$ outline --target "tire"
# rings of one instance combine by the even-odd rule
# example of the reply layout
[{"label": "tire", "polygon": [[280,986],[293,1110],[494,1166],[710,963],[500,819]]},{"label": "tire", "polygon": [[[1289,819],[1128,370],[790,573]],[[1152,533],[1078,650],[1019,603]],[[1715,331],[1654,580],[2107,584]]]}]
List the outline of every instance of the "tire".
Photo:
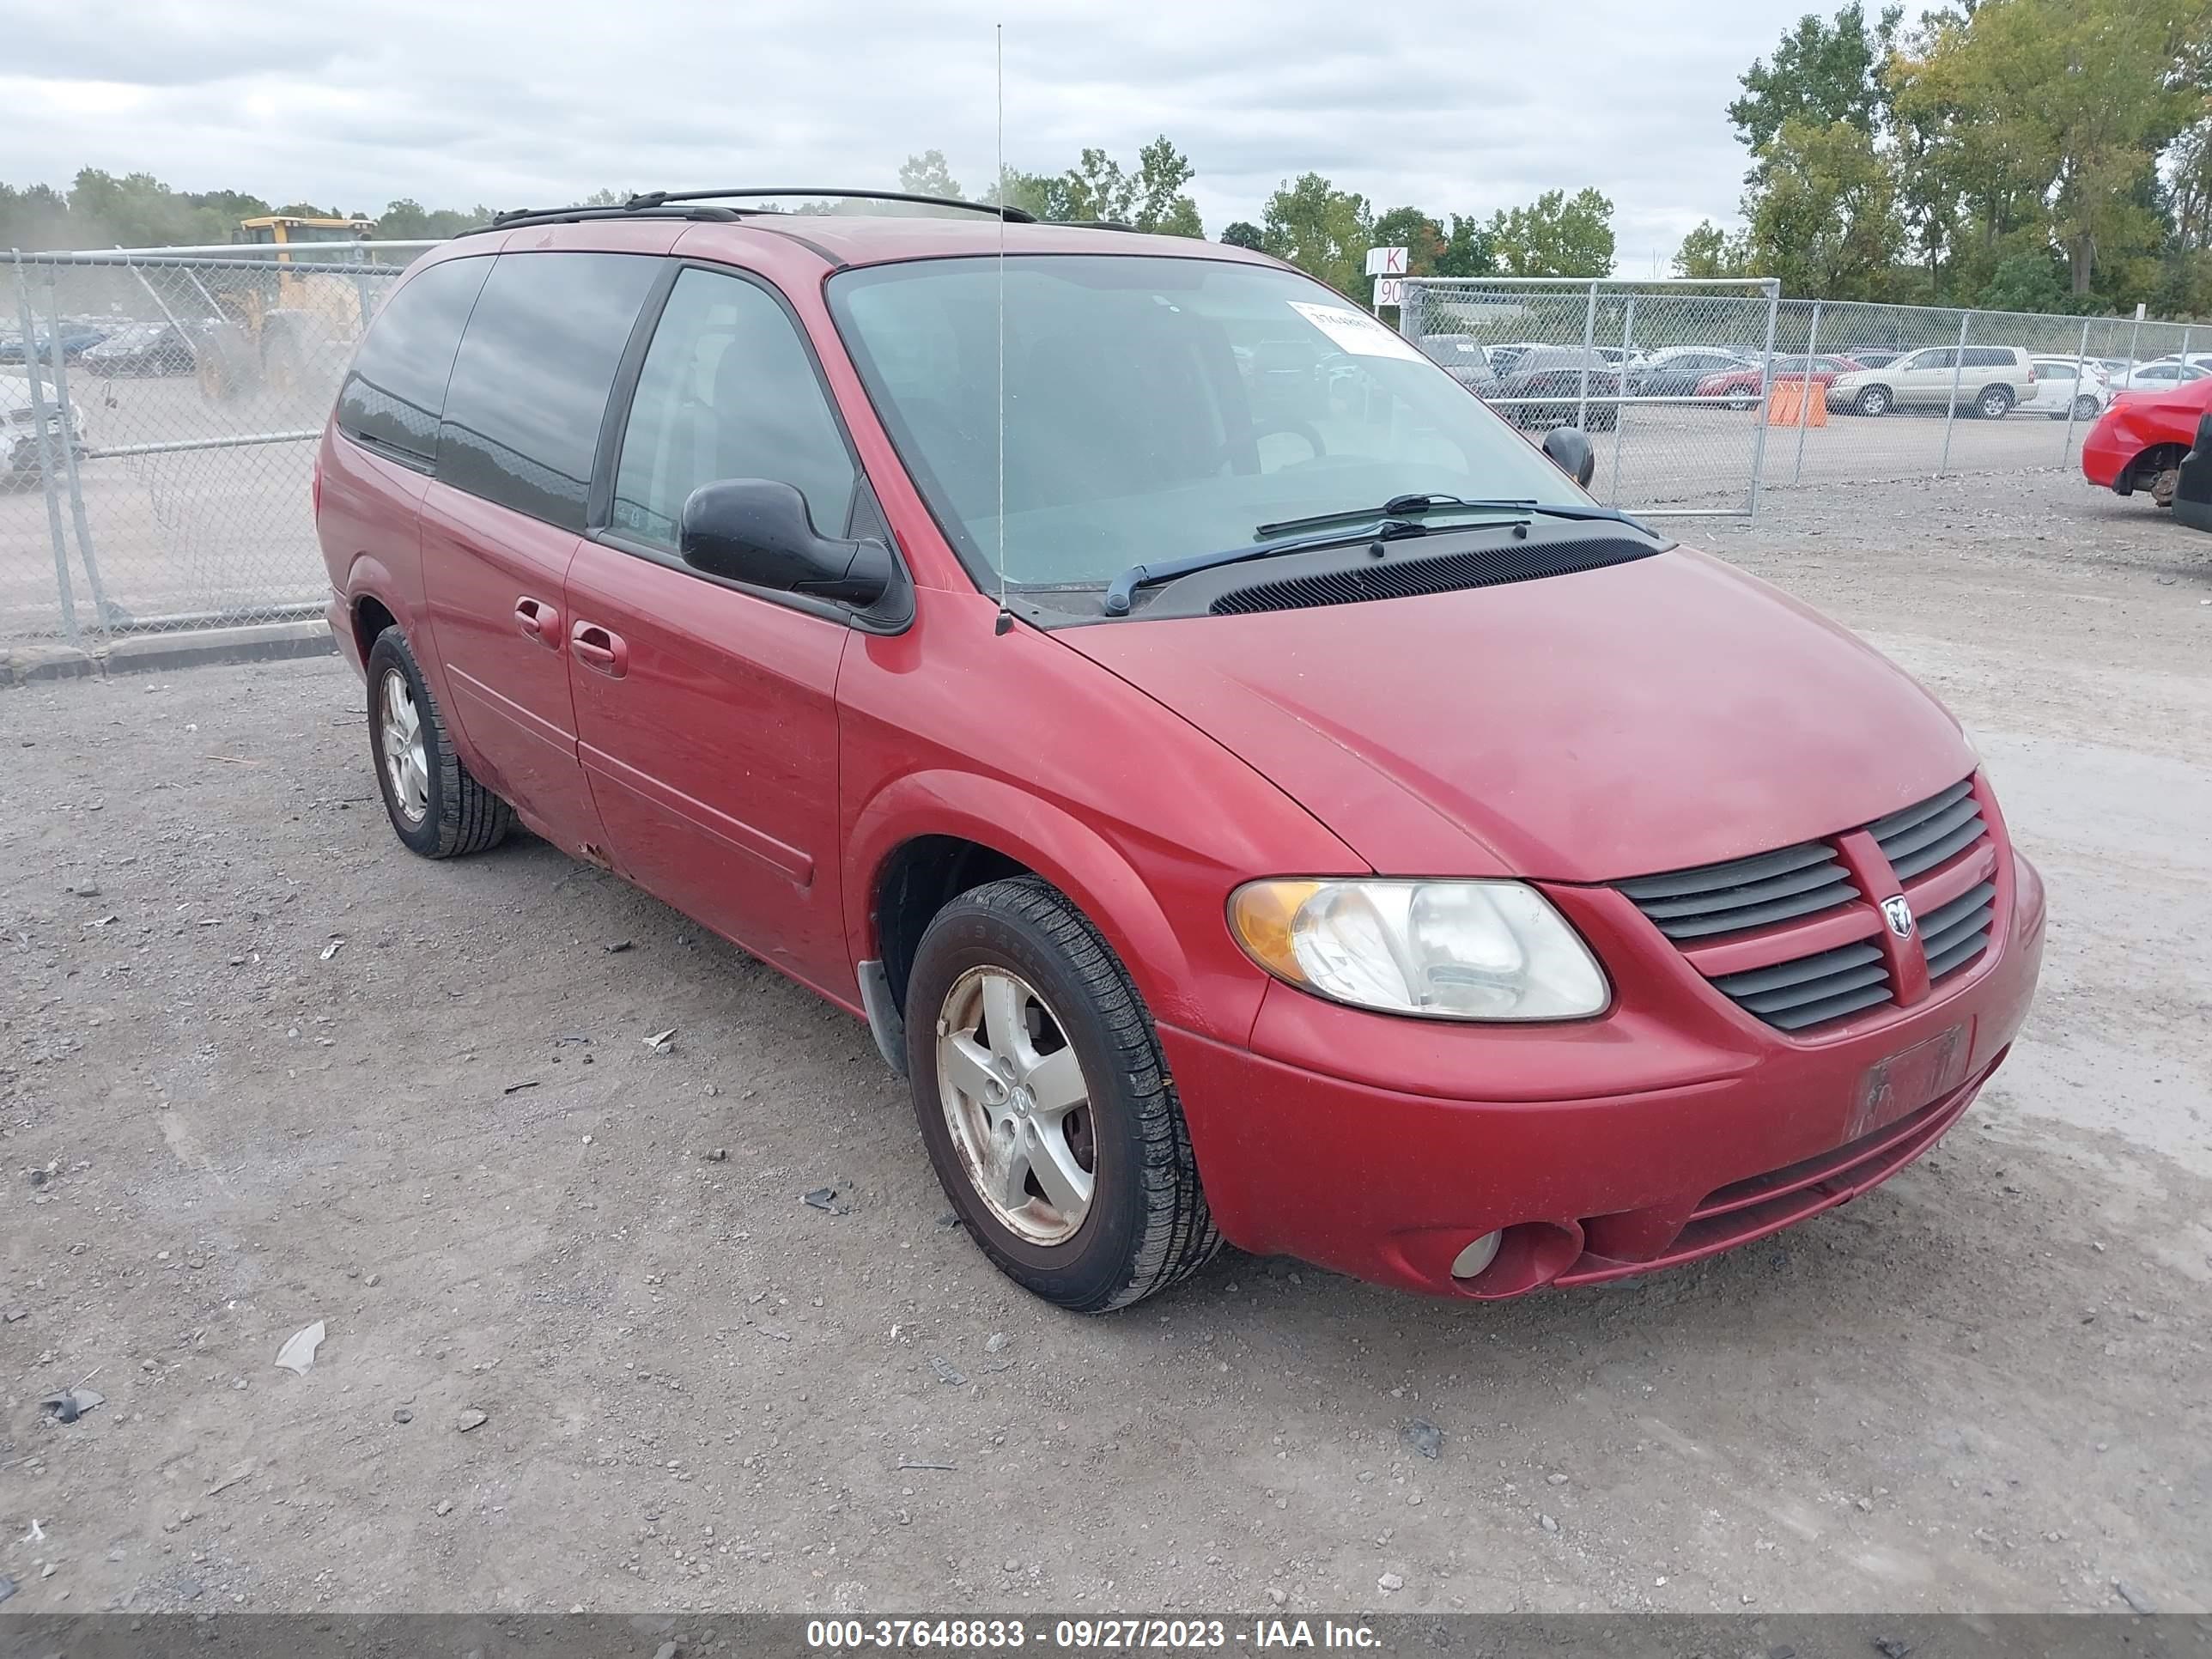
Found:
[{"label": "tire", "polygon": [[[392,829],[408,849],[427,858],[443,859],[487,850],[504,839],[514,823],[512,807],[472,776],[452,747],[441,713],[398,626],[385,629],[372,647],[367,663],[368,726],[373,766]],[[414,764],[395,768],[388,753],[400,731],[410,729],[420,741]],[[402,693],[412,724],[404,716],[396,727],[387,721],[387,714],[398,714]]]},{"label": "tire", "polygon": [[[1032,876],[995,881],[956,897],[932,920],[917,950],[905,997],[908,1071],[921,1133],[944,1189],[982,1251],[1006,1276],[1041,1298],[1073,1312],[1097,1313],[1126,1306],[1184,1279],[1219,1249],[1178,1100],[1147,1012],[1123,965],[1091,922],[1059,891]],[[990,1008],[1022,1011],[1017,1035],[992,1030]],[[1049,1194],[1087,1176],[1088,1190],[1063,1203]],[[974,1092],[957,1086],[963,1074],[985,1079]],[[996,1056],[1006,1068],[994,1075],[977,1066]],[[1048,1182],[1037,1170],[1060,1170]]]},{"label": "tire", "polygon": [[1981,419],[1996,420],[2003,418],[2014,406],[2014,395],[2008,387],[2000,385],[1986,386],[1978,395],[1973,406],[1976,416]]},{"label": "tire", "polygon": [[1871,386],[1863,389],[1856,396],[1853,406],[1861,416],[1880,416],[1887,413],[1893,406],[1893,397],[1887,387],[1879,386]]},{"label": "tire", "polygon": [[1748,411],[1757,406],[1757,400],[1746,396],[1732,396],[1726,405],[1731,411],[1739,412]]},{"label": "tire", "polygon": [[2077,421],[2094,421],[2101,414],[2100,407],[2095,398],[2087,394],[2077,396],[2073,406],[2073,416]]}]

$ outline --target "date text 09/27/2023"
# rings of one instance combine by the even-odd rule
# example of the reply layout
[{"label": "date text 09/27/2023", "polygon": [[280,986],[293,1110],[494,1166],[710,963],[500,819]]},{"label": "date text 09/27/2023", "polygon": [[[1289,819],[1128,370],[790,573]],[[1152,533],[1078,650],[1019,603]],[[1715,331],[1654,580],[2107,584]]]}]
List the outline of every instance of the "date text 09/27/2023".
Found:
[{"label": "date text 09/27/2023", "polygon": [[1018,1650],[1032,1645],[1066,1651],[1161,1650],[1245,1649],[1376,1649],[1382,1644],[1378,1633],[1365,1623],[1272,1618],[1243,1620],[1087,1617],[1030,1621],[1017,1618],[813,1619],[806,1623],[805,1641],[812,1650],[931,1649],[973,1651]]}]

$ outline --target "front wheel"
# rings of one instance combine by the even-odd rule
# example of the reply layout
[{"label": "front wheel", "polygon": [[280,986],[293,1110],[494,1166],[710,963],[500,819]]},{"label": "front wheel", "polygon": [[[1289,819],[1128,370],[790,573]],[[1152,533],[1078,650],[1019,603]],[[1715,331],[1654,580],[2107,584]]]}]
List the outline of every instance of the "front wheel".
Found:
[{"label": "front wheel", "polygon": [[1075,1312],[1101,1312],[1134,1303],[1196,1271],[1218,1248],[1180,1106],[1147,1012],[1124,966],[1087,919],[1058,890],[1027,876],[991,883],[957,897],[931,921],[917,951],[905,998],[908,1068],[921,1134],[944,1189],[983,1251],[1007,1277],[1043,1299]]},{"label": "front wheel", "polygon": [[374,641],[367,662],[371,750],[381,793],[392,827],[404,844],[420,855],[440,860],[486,849],[503,840],[513,824],[512,807],[472,776],[452,746],[442,716],[398,626],[386,628]]},{"label": "front wheel", "polygon": [[1887,413],[1892,403],[1891,395],[1886,387],[1875,386],[1867,387],[1858,393],[1854,406],[1861,416],[1879,416]]}]

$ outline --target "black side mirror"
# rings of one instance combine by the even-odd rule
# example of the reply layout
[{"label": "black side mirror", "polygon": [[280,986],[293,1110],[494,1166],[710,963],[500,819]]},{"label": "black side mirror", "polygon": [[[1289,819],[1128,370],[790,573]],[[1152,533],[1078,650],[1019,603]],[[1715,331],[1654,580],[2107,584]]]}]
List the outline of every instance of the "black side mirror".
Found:
[{"label": "black side mirror", "polygon": [[1595,461],[1594,450],[1585,432],[1577,427],[1564,426],[1553,428],[1547,433],[1540,445],[1544,453],[1580,486],[1587,489],[1594,476]]},{"label": "black side mirror", "polygon": [[693,490],[681,510],[678,546],[684,562],[702,572],[752,586],[827,599],[865,609],[883,597],[894,575],[890,550],[876,540],[846,540],[823,537],[815,530],[804,494],[788,483],[764,479],[732,479],[708,483]]}]

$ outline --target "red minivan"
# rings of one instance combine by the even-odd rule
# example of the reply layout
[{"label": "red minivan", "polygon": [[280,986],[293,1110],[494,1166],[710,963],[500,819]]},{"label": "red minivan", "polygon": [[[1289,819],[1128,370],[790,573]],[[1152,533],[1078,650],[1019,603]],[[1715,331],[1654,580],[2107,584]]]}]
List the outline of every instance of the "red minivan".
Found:
[{"label": "red minivan", "polygon": [[1071,1310],[1121,1307],[1191,1273],[1224,1240],[1410,1289],[1486,1299],[1688,1261],[1772,1232],[1878,1184],[1941,1138],[2004,1056],[2031,1001],[2045,902],[1957,723],[1869,647],[1759,581],[1614,514],[1391,330],[1285,264],[1231,246],[954,210],[777,211],[744,191],[507,217],[418,261],[377,315],[345,380],[318,459],[318,516],[337,636],[367,677],[370,751],[399,839],[430,858],[488,848],[514,823],[635,883],[860,1018],[912,1087],[924,1146],[979,1246],[1023,1286]]}]

